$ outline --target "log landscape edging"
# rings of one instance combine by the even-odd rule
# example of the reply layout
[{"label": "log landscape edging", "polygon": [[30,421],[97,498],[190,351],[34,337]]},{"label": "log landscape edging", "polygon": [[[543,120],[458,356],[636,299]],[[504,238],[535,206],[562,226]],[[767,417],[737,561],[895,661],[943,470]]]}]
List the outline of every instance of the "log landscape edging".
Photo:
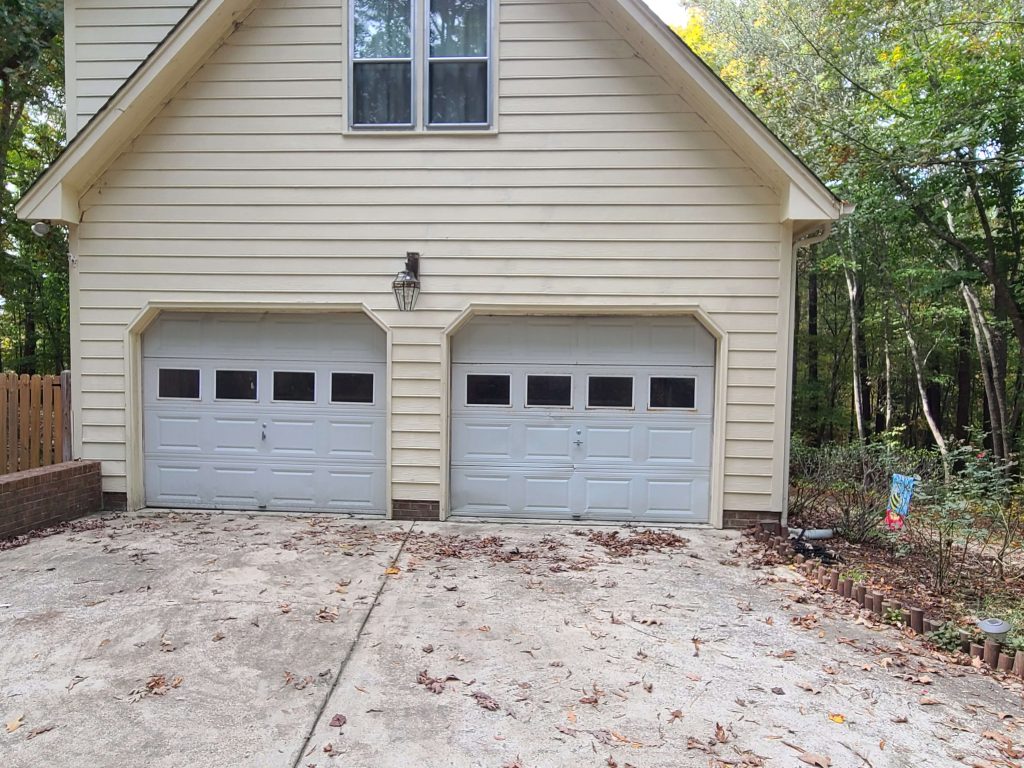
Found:
[{"label": "log landscape edging", "polygon": [[[840,568],[828,566],[816,560],[809,560],[794,550],[792,539],[782,533],[782,525],[771,523],[758,523],[749,530],[754,539],[785,559],[789,559],[808,580],[857,604],[862,610],[870,610],[876,619],[884,617],[888,611],[898,612],[908,620],[902,622],[911,636],[923,642],[928,631],[935,631],[949,623],[947,618],[928,618],[924,609],[871,590],[869,584],[842,577]],[[962,629],[960,633],[961,651],[979,659],[991,670],[1024,679],[1024,650],[1019,650],[1012,654],[1005,652],[1000,641],[986,639],[978,643],[974,634]]]}]

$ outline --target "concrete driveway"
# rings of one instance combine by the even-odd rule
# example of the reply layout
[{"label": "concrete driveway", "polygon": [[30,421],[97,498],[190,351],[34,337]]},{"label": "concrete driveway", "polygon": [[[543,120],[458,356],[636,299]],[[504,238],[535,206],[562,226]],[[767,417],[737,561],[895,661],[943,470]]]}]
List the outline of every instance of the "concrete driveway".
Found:
[{"label": "concrete driveway", "polygon": [[1020,693],[968,668],[949,666],[890,628],[872,627],[785,568],[750,569],[736,533],[684,530],[688,544],[658,533],[629,543],[635,532],[536,525],[420,524],[222,514],[159,515],[112,519],[103,529],[52,536],[0,554],[0,737],[0,765],[17,767],[242,766],[371,768],[376,766],[526,768],[557,766],[885,766],[1018,765],[1012,753],[1022,741]]}]

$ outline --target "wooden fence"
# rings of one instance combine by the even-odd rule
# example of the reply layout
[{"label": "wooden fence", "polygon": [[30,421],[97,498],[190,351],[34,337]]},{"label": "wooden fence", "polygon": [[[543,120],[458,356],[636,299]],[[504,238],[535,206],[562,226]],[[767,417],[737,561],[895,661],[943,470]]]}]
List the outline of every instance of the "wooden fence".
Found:
[{"label": "wooden fence", "polygon": [[60,375],[34,375],[0,374],[0,475],[54,464],[71,459],[70,372],[65,372]]}]

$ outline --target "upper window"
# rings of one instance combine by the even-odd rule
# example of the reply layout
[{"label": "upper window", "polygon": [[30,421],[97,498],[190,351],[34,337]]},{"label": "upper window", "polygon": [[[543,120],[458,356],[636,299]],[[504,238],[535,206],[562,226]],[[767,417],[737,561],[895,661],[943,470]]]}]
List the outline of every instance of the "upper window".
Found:
[{"label": "upper window", "polygon": [[490,0],[352,0],[350,55],[350,121],[353,128],[486,128],[491,122],[490,23]]},{"label": "upper window", "polygon": [[353,126],[411,127],[413,123],[412,100],[412,9],[412,0],[353,0],[351,59],[352,63],[351,118]]},{"label": "upper window", "polygon": [[429,47],[427,81],[428,120],[431,125],[443,126],[488,125],[489,61],[488,8],[489,0],[429,0]]}]

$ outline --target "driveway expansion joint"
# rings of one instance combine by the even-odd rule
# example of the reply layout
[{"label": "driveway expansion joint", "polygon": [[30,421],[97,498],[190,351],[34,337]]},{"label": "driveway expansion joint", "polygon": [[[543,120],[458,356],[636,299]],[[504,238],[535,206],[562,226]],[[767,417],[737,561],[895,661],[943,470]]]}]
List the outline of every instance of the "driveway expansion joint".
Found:
[{"label": "driveway expansion joint", "polygon": [[[311,721],[305,737],[290,768],[300,768],[300,764],[306,755],[318,724],[323,716],[337,688],[350,660],[353,656],[359,644],[371,616],[378,605],[381,596],[390,580],[389,576],[385,574],[356,632],[355,637],[341,661],[330,687],[323,697],[321,705]],[[416,520],[407,529],[395,554],[388,564],[388,569],[396,566],[408,541],[416,527]]]}]

